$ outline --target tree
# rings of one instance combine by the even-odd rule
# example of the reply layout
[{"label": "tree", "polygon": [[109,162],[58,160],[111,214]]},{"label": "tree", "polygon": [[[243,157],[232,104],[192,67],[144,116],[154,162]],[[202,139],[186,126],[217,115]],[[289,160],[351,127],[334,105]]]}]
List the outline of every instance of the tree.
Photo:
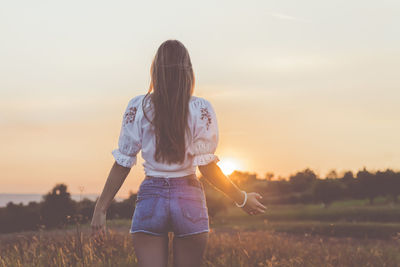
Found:
[{"label": "tree", "polygon": [[317,180],[317,176],[316,175],[311,169],[308,168],[301,172],[298,172],[294,175],[290,176],[289,181],[291,185],[294,192],[303,192],[309,189],[311,189],[313,183]]},{"label": "tree", "polygon": [[82,200],[76,203],[76,209],[77,219],[76,221],[80,223],[84,223],[90,220],[91,220],[94,210],[96,202],[89,199],[90,198],[84,197]]},{"label": "tree", "polygon": [[353,171],[349,171],[345,172],[342,179],[347,182],[349,181],[353,181],[354,177],[353,173],[351,172]]},{"label": "tree", "polygon": [[347,197],[348,198],[353,198],[357,196],[357,188],[356,179],[355,179],[353,174],[352,171],[346,171],[343,176],[340,180],[345,187],[343,194],[343,196]]},{"label": "tree", "polygon": [[235,183],[238,186],[242,188],[246,188],[246,185],[250,184],[257,181],[256,174],[252,174],[248,172],[243,172],[235,170],[232,174],[229,175],[229,179]]},{"label": "tree", "polygon": [[326,176],[326,178],[333,179],[337,179],[338,177],[338,173],[337,175],[336,169],[335,171],[334,169],[330,171]]},{"label": "tree", "polygon": [[379,189],[380,186],[377,178],[374,174],[367,171],[365,167],[362,169],[364,170],[358,171],[357,176],[357,189],[359,196],[369,198],[369,202],[372,206],[374,198],[378,196],[381,193]]},{"label": "tree", "polygon": [[398,195],[400,194],[400,173],[397,173],[390,169],[386,169],[384,172],[378,171],[376,174],[379,181],[382,194],[386,195],[390,195],[392,198],[394,203],[397,203],[398,199]]},{"label": "tree", "polygon": [[319,179],[314,183],[313,188],[313,192],[315,197],[317,201],[321,201],[324,205],[326,207],[328,207],[333,201],[338,199],[341,198],[344,191],[344,185],[337,179],[333,179],[327,178],[329,179],[322,179],[324,180]]},{"label": "tree", "polygon": [[265,180],[270,181],[273,179],[274,175],[275,174],[271,172],[267,172],[265,175]]},{"label": "tree", "polygon": [[41,214],[43,222],[46,226],[50,228],[54,227],[58,227],[68,222],[68,216],[72,217],[75,213],[76,208],[71,198],[70,194],[67,190],[67,186],[61,183],[56,185],[50,192],[43,196],[43,201],[41,209]]}]

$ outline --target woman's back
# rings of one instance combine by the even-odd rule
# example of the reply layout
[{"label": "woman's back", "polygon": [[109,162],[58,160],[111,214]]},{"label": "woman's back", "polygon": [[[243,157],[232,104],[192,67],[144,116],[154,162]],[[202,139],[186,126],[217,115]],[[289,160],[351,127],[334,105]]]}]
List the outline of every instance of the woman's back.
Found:
[{"label": "woman's back", "polygon": [[139,266],[168,266],[169,233],[173,231],[173,266],[200,266],[206,247],[210,225],[204,188],[196,175],[196,166],[198,166],[202,176],[236,202],[237,207],[243,207],[250,215],[265,211],[265,207],[255,199],[262,197],[257,193],[249,193],[249,197],[225,176],[216,163],[220,160],[215,154],[218,142],[218,125],[215,112],[210,102],[201,97],[193,96],[195,78],[189,54],[183,44],[176,40],[167,40],[160,45],[150,67],[151,81],[147,94],[138,95],[132,98],[125,109],[117,148],[112,151],[115,161],[101,195],[96,205],[91,225],[95,231],[105,226],[106,211],[115,195],[130,171],[131,167],[137,163],[137,154],[142,149],[143,164],[146,176],[137,193],[130,232],[133,238],[133,243]]},{"label": "woman's back", "polygon": [[[196,172],[196,166],[208,164],[213,161],[218,162],[219,158],[214,154],[218,144],[218,125],[216,115],[214,109],[209,101],[203,98],[192,95],[189,102],[188,131],[185,138],[185,158],[183,163],[173,163],[169,164],[155,161],[154,157],[156,148],[156,142],[154,130],[151,124],[143,114],[142,100],[147,95],[143,94],[135,97],[130,100],[124,113],[118,144],[118,148],[113,150],[112,153],[117,163],[122,166],[130,168],[137,163],[137,155],[140,149],[144,160],[143,166],[147,176],[160,176],[169,178],[185,176]],[[153,118],[153,107],[151,101],[145,101],[144,107],[148,118]]]}]

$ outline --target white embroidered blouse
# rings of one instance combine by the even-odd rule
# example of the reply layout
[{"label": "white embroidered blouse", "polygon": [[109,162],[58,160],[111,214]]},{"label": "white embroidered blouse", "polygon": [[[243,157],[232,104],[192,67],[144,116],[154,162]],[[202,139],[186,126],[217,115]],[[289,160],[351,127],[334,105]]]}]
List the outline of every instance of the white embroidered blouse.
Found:
[{"label": "white embroidered blouse", "polygon": [[[184,162],[180,164],[176,163],[171,164],[156,162],[153,157],[155,154],[155,135],[150,123],[143,115],[142,103],[145,93],[132,98],[128,103],[124,113],[122,123],[118,144],[118,148],[112,150],[112,154],[115,160],[119,165],[130,168],[137,164],[137,154],[141,149],[141,154],[144,161],[143,166],[146,175],[170,178],[195,174],[197,165],[205,165],[211,162],[219,162],[218,156],[214,154],[217,147],[219,137],[217,120],[215,112],[210,102],[203,98],[192,95],[189,104],[189,111],[188,126],[190,130],[190,135],[186,134],[186,153]],[[152,119],[152,103],[146,101],[145,107],[147,118]]]}]

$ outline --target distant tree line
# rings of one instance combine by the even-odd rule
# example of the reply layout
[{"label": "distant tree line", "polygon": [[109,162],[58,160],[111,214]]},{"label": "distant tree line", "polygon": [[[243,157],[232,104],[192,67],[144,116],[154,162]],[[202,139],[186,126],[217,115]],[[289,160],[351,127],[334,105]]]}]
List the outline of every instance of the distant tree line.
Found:
[{"label": "distant tree line", "polygon": [[[365,169],[358,171],[355,176],[351,171],[345,172],[340,178],[333,169],[325,178],[320,178],[308,168],[284,179],[280,177],[275,179],[273,173],[267,173],[264,178],[258,178],[253,173],[236,171],[228,176],[240,188],[249,192],[255,191],[263,195],[262,204],[275,204],[320,203],[327,207],[336,200],[353,199],[368,199],[370,204],[374,204],[374,199],[379,196],[384,196],[393,203],[397,203],[400,192],[400,172],[396,172],[390,169],[373,173]],[[30,202],[26,205],[8,202],[6,207],[0,208],[0,233],[13,232],[31,230],[59,228],[79,223],[83,224],[91,221],[96,201],[85,198],[79,202],[72,199],[66,185],[61,183],[56,185],[51,191],[46,194],[40,202]],[[218,212],[223,212],[233,205],[233,201],[223,194],[204,178],[200,177],[205,189],[208,211],[211,220]],[[129,197],[122,201],[113,200],[107,212],[107,219],[131,219],[134,212],[137,193],[130,192]]]},{"label": "distant tree line", "polygon": [[[273,179],[272,173],[267,173],[265,178],[266,182],[256,188],[262,191],[267,204],[323,203],[327,208],[333,202],[337,200],[354,199],[368,199],[371,206],[374,202],[374,199],[380,196],[386,197],[389,202],[397,203],[400,192],[400,172],[396,172],[390,169],[383,171],[369,172],[365,167],[354,175],[351,171],[344,172],[340,178],[334,169],[325,178],[319,178],[313,171],[308,168],[303,171],[298,172],[287,179]],[[246,183],[250,188],[256,190],[251,185],[255,183]]]},{"label": "distant tree line", "polygon": [[[30,230],[37,230],[41,228],[49,229],[56,228],[62,228],[68,225],[72,225],[78,223],[85,223],[90,222],[96,202],[86,198],[80,201],[76,201],[71,198],[71,194],[67,190],[67,186],[61,183],[56,185],[52,190],[42,197],[42,201],[38,202],[31,201],[27,205],[10,203],[9,201],[5,207],[0,208],[0,233],[23,231]],[[113,200],[107,212],[107,219],[128,218],[133,215],[136,194],[131,193],[128,198],[119,202]]]}]

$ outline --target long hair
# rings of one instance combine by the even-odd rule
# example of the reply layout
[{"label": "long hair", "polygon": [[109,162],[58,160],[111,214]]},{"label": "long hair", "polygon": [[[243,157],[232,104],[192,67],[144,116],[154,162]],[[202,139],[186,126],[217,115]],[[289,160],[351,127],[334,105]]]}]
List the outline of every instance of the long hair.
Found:
[{"label": "long hair", "polygon": [[[160,45],[152,62],[150,70],[151,80],[148,92],[143,99],[142,106],[144,115],[150,122],[154,130],[156,142],[156,149],[154,158],[157,162],[180,163],[184,162],[186,147],[185,134],[188,130],[189,101],[193,93],[195,83],[195,79],[189,54],[185,46],[177,40],[167,40]],[[152,102],[154,112],[152,120],[147,117],[144,107],[147,100]]]}]

